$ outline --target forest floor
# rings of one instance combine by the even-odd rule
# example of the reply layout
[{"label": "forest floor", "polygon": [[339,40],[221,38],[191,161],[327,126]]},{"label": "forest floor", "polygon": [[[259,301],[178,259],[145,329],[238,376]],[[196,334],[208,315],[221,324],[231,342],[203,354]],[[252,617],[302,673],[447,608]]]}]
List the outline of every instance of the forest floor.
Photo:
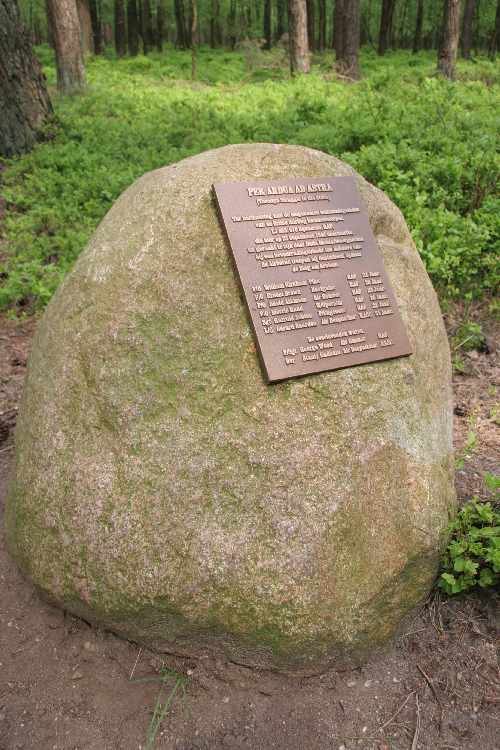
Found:
[{"label": "forest floor", "polygon": [[[0,541],[0,750],[135,750],[156,747],[181,750],[327,750],[497,750],[500,731],[500,683],[495,639],[499,632],[499,597],[493,593],[448,599],[436,593],[426,603],[403,634],[385,651],[360,668],[342,672],[331,670],[310,678],[295,678],[209,660],[194,662],[161,656],[95,628],[42,602],[6,553],[3,536]],[[482,321],[486,337],[485,351],[472,351],[462,356],[463,373],[454,375],[456,451],[465,460],[457,473],[457,491],[460,502],[483,493],[482,475],[498,469],[500,434],[498,411],[500,371],[498,324]],[[13,430],[35,324],[34,318],[20,323],[3,319],[0,323],[0,500],[2,509],[13,456]],[[151,732],[151,717],[161,689],[162,701],[171,698],[171,704],[154,738]],[[471,433],[475,434],[475,447],[465,448]],[[450,330],[457,324],[451,313],[446,320]]]}]

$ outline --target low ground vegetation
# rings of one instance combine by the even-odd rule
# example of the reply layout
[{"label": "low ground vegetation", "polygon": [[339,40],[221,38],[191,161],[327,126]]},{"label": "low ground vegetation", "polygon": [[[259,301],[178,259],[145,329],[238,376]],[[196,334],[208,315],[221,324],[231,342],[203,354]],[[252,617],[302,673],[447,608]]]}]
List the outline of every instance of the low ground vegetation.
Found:
[{"label": "low ground vegetation", "polygon": [[[284,50],[241,49],[235,52],[201,49],[199,55],[199,81],[189,82],[191,53],[173,50],[125,60],[99,56],[88,61],[89,93],[71,98],[59,98],[52,92],[56,115],[47,135],[48,141],[26,156],[4,164],[1,187],[6,211],[2,238],[0,308],[14,315],[27,314],[43,308],[115,199],[131,182],[146,171],[227,143],[269,141],[307,145],[341,157],[383,190],[402,209],[419,250],[443,302],[455,298],[471,300],[493,295],[498,279],[500,216],[497,145],[500,66],[485,59],[459,65],[459,82],[452,83],[436,78],[433,53],[393,52],[380,58],[368,50],[362,55],[363,82],[348,86],[332,74],[333,54],[315,57],[312,75],[290,80]],[[38,48],[51,88],[55,83],[54,61],[48,46]]]}]

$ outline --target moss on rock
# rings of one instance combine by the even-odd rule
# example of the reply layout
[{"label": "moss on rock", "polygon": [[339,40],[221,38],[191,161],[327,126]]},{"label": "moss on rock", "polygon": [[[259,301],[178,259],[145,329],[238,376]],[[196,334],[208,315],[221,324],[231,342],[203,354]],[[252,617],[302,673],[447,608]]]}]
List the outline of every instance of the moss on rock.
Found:
[{"label": "moss on rock", "polygon": [[16,469],[7,506],[7,538],[12,554],[39,590],[57,604],[141,642],[194,655],[215,648],[244,663],[289,667],[327,663],[340,656],[363,656],[392,635],[403,617],[427,594],[435,573],[440,542],[452,502],[450,353],[436,297],[399,211],[383,193],[356,176],[415,352],[410,357],[321,374],[271,386],[264,384],[244,306],[210,192],[212,182],[353,173],[350,167],[330,156],[301,147],[258,144],[220,148],[145,175],[120,196],[48,307],[35,339],[16,435]]}]

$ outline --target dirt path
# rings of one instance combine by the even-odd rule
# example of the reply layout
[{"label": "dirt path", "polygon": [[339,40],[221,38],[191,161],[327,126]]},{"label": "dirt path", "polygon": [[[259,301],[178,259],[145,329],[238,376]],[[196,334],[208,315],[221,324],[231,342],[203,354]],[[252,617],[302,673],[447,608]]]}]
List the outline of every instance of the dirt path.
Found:
[{"label": "dirt path", "polygon": [[[163,658],[94,628],[41,602],[10,559],[0,538],[0,750],[134,750],[147,748],[148,727],[164,676],[163,695],[166,699],[177,685],[176,694],[151,747],[185,750],[327,750],[497,750],[500,745],[500,683],[495,639],[499,631],[498,597],[493,594],[443,601],[434,596],[386,653],[375,657],[364,668],[343,672],[331,671],[306,679],[291,678],[213,661],[189,662],[171,657]],[[477,445],[457,474],[457,490],[462,501],[472,493],[483,494],[482,472],[498,470],[499,426],[495,410],[500,390],[494,331],[488,336],[489,352],[473,353],[467,359],[467,374],[455,377],[457,451],[461,451],[471,431],[476,435]],[[32,320],[20,325],[4,320],[0,327],[0,508],[3,504],[12,457],[12,432],[34,326]]]}]

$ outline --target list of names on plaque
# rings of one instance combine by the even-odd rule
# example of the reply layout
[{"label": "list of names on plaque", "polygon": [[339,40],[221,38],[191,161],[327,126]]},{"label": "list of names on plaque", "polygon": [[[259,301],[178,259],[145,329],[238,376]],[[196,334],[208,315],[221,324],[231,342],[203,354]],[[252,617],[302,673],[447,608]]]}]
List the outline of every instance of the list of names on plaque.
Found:
[{"label": "list of names on plaque", "polygon": [[214,185],[216,199],[248,306],[263,365],[270,382],[317,372],[362,364],[411,354],[411,348],[384,265],[353,177],[327,177],[245,183],[220,183]]}]

